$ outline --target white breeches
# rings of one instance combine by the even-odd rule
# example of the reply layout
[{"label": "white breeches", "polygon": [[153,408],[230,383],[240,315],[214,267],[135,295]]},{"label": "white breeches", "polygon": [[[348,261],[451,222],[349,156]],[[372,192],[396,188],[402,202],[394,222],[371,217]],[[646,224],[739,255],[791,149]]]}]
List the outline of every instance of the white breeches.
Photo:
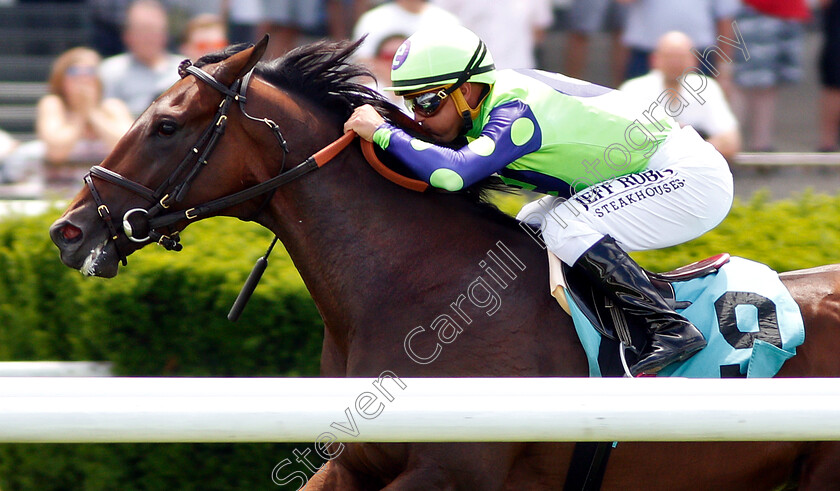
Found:
[{"label": "white breeches", "polygon": [[548,196],[524,206],[517,216],[519,220],[540,228],[546,246],[566,264],[573,265],[582,254],[605,235],[611,235],[625,251],[648,250],[666,247],[692,240],[718,225],[728,213],[733,201],[733,180],[727,162],[713,146],[701,138],[692,127],[674,130],[655,152],[647,169],[640,173],[622,176],[590,187],[567,199]]}]

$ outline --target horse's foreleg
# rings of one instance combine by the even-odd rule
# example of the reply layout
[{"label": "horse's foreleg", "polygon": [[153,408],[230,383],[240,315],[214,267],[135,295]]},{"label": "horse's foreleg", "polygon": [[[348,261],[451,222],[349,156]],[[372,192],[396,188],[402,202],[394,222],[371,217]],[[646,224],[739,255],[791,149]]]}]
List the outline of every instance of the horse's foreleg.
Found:
[{"label": "horse's foreleg", "polygon": [[334,460],[330,460],[322,466],[316,474],[312,476],[304,487],[299,491],[365,491],[379,488],[380,486],[364,481],[345,468]]},{"label": "horse's foreleg", "polygon": [[457,489],[456,485],[446,472],[440,470],[425,468],[408,469],[402,473],[393,481],[388,485],[381,490],[383,491],[448,491]]},{"label": "horse's foreleg", "polygon": [[818,442],[809,449],[808,455],[802,465],[801,474],[798,486],[798,491],[823,491],[836,490],[840,481],[840,442]]},{"label": "horse's foreleg", "polygon": [[325,491],[329,488],[325,488],[325,481],[333,463],[332,461],[328,461],[315,473],[299,491]]},{"label": "horse's foreleg", "polygon": [[515,461],[522,453],[527,444],[515,443],[427,443],[413,446],[406,466],[398,476],[385,487],[382,491],[441,491],[448,490],[499,491],[505,488]]},{"label": "horse's foreleg", "polygon": [[[328,461],[308,482],[300,491],[357,491],[377,489],[381,486],[363,482],[356,477],[353,473],[334,461]],[[390,491],[422,491],[453,490],[457,488],[444,470],[438,469],[431,469],[427,467],[419,467],[414,469],[409,469],[402,473],[393,481],[382,490]]]}]

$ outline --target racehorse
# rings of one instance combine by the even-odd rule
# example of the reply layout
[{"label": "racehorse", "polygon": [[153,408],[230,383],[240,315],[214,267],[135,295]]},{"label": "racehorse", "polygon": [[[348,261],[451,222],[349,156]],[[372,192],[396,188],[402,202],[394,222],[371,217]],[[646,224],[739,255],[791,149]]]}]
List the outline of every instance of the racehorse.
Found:
[{"label": "racehorse", "polygon": [[[357,44],[322,42],[302,47],[275,61],[258,63],[268,42],[265,38],[254,47],[233,47],[183,67],[181,78],[141,115],[108,157],[87,176],[85,186],[49,230],[65,264],[91,276],[115,277],[121,259],[154,241],[177,250],[177,233],[193,221],[219,214],[256,222],[274,232],[287,248],[326,324],[320,371],[325,377],[376,377],[388,370],[401,377],[588,376],[587,362],[571,320],[546,291],[548,268],[545,254],[513,219],[481,201],[481,193],[414,192],[394,184],[371,169],[355,141],[326,163],[308,158],[341,137],[342,124],[356,106],[371,102],[396,121],[402,116],[358,82],[365,70],[347,61]],[[309,490],[562,489],[573,451],[573,443],[354,443],[347,446],[306,485]],[[611,453],[602,490],[775,489],[789,483],[803,490],[835,489],[840,480],[840,442],[649,443],[621,442]],[[805,316],[807,340],[781,370],[780,377],[840,377],[840,267],[828,266],[780,275]]]}]

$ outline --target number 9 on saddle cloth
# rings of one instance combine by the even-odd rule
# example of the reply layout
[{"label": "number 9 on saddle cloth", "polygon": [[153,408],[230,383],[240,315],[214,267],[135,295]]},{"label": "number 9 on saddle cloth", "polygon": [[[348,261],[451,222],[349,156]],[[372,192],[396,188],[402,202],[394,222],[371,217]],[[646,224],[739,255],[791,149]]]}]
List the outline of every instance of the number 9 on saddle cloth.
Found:
[{"label": "number 9 on saddle cloth", "polygon": [[[648,273],[655,285],[678,312],[690,320],[704,334],[708,346],[687,360],[667,366],[657,375],[707,378],[752,377],[773,377],[786,361],[796,354],[796,347],[804,342],[804,323],[798,306],[775,272],[765,265],[745,259],[722,254],[666,274]],[[586,352],[591,376],[623,376],[627,364],[632,364],[645,347],[647,331],[638,319],[619,311],[578,273],[549,252],[552,294],[572,317],[579,337]],[[622,361],[622,350],[627,359]]]}]

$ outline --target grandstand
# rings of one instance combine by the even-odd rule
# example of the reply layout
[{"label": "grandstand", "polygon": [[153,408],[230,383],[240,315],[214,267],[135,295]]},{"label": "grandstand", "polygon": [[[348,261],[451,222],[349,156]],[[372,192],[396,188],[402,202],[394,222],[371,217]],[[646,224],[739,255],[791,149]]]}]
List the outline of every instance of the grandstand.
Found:
[{"label": "grandstand", "polygon": [[[24,142],[34,140],[35,103],[47,90],[46,82],[51,64],[57,55],[72,47],[88,44],[91,25],[89,4],[83,1],[48,1],[0,0],[0,37],[3,41],[0,59],[0,127]],[[840,162],[840,154],[812,154],[816,139],[820,89],[814,66],[819,51],[820,37],[815,24],[811,24],[806,39],[804,63],[805,76],[800,84],[781,90],[779,100],[777,137],[779,154],[741,154],[732,162],[736,180],[736,190],[746,197],[762,187],[770,187],[773,197],[780,198],[809,187],[822,192],[835,192],[840,184],[840,174],[834,170]],[[549,33],[541,53],[542,67],[552,71],[562,71],[568,25],[560,8],[555,26]],[[609,73],[606,57],[596,57],[585,78],[597,83],[604,83]],[[610,39],[605,35],[594,38],[593,52],[608,52]],[[9,196],[0,191],[0,198]]]},{"label": "grandstand", "polygon": [[3,48],[0,52],[0,66],[4,67],[0,73],[0,127],[24,142],[34,139],[35,103],[46,91],[46,83],[51,63],[56,56],[67,49],[88,43],[88,7],[85,3],[57,2],[34,2],[0,6],[0,37],[3,41]]}]

